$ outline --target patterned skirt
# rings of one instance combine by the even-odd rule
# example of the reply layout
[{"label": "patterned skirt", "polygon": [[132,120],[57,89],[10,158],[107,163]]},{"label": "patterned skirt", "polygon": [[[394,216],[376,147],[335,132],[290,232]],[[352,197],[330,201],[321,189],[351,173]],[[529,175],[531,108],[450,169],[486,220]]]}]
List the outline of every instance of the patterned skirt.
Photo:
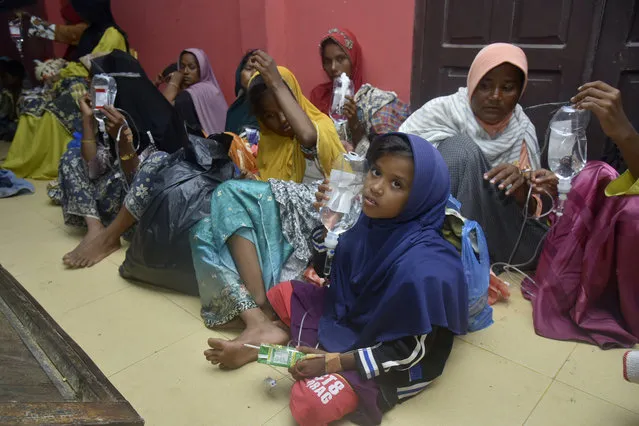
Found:
[{"label": "patterned skirt", "polygon": [[59,190],[49,190],[49,195],[53,201],[61,204],[65,224],[72,226],[86,226],[84,218],[88,217],[100,220],[107,227],[115,218],[123,205],[138,221],[151,201],[153,176],[169,156],[164,152],[156,152],[150,156],[142,163],[127,192],[123,175],[118,166],[110,167],[107,171],[96,179],[89,179],[88,167],[82,156],[79,148],[70,148],[63,156],[60,162],[59,173]]}]

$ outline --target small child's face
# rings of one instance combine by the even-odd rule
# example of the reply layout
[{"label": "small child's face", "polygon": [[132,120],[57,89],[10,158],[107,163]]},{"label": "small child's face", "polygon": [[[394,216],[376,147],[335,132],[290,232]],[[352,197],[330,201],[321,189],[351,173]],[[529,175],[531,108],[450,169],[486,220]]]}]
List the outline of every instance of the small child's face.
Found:
[{"label": "small child's face", "polygon": [[384,155],[373,164],[369,171],[364,184],[364,190],[363,213],[371,219],[389,219],[397,217],[405,207],[409,197],[412,186],[414,171],[413,158],[395,155]]}]

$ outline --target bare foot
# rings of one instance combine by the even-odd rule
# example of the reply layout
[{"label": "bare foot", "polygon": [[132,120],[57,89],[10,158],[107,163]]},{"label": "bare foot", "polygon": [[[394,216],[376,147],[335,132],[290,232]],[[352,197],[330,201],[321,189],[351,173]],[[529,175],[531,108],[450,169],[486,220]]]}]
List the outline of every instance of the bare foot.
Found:
[{"label": "bare foot", "polygon": [[71,268],[79,268],[90,267],[96,264],[120,248],[120,235],[112,236],[105,230],[104,230],[85,243],[81,243],[74,251],[69,254],[68,258],[64,259],[64,263]]},{"label": "bare foot", "polygon": [[208,344],[211,348],[204,352],[205,358],[213,364],[225,369],[236,369],[250,362],[257,360],[258,350],[244,346],[244,344],[249,344],[257,346],[263,343],[268,344],[286,344],[289,338],[286,332],[269,321],[267,321],[247,329],[239,336],[232,341],[214,338],[208,338]]},{"label": "bare foot", "polygon": [[75,249],[65,254],[62,259],[64,264],[71,267],[71,259],[80,249],[82,247],[92,240],[105,230],[104,226],[99,223],[88,227],[87,232],[81,241]]},{"label": "bare foot", "polygon": [[246,326],[242,320],[239,316],[224,324],[218,325],[211,327],[212,329],[217,330],[243,330]]}]

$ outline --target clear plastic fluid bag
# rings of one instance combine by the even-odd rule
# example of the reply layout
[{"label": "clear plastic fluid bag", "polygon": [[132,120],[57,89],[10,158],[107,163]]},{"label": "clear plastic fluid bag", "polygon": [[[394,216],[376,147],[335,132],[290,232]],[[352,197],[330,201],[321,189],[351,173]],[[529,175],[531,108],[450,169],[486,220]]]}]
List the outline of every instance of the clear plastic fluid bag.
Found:
[{"label": "clear plastic fluid bag", "polygon": [[332,259],[341,234],[354,226],[362,211],[362,193],[364,181],[367,171],[367,164],[364,158],[352,152],[344,154],[337,159],[331,172],[329,184],[331,188],[330,198],[320,210],[320,218],[328,232],[324,242],[327,248],[326,261],[324,271],[325,277],[329,276],[332,263]]},{"label": "clear plastic fluid bag", "polygon": [[549,123],[548,142],[548,155],[549,169],[559,177],[559,199],[555,209],[556,214],[561,215],[563,211],[563,206],[571,187],[571,181],[585,166],[587,159],[587,145],[586,130],[590,117],[589,111],[577,109],[572,106],[564,106],[556,112]]},{"label": "clear plastic fluid bag", "polygon": [[15,44],[18,51],[22,59],[23,57],[23,46],[24,38],[22,32],[22,20],[21,16],[19,16],[13,19],[8,22],[9,26],[10,37]]},{"label": "clear plastic fluid bag", "polygon": [[104,107],[108,105],[112,106],[114,104],[117,93],[117,84],[114,78],[106,74],[97,74],[92,78],[91,89],[91,99],[94,112],[94,118],[98,121],[101,133],[106,133],[105,122],[105,116],[103,112]]},{"label": "clear plastic fluid bag", "polygon": [[344,114],[343,109],[346,101],[346,97],[354,97],[354,87],[353,83],[345,73],[343,73],[333,81],[333,88],[332,101],[330,111],[330,116],[336,124],[338,126],[347,122],[347,118]]}]

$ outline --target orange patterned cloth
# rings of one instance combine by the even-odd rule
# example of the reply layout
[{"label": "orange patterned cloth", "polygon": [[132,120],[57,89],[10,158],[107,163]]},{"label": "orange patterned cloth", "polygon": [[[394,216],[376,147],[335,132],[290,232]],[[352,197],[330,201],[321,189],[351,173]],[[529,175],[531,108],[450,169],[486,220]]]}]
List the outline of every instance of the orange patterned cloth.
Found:
[{"label": "orange patterned cloth", "polygon": [[231,159],[234,163],[242,172],[247,171],[257,175],[258,169],[256,159],[248,143],[236,134],[229,132],[225,132],[233,137],[233,139],[228,154]]}]

